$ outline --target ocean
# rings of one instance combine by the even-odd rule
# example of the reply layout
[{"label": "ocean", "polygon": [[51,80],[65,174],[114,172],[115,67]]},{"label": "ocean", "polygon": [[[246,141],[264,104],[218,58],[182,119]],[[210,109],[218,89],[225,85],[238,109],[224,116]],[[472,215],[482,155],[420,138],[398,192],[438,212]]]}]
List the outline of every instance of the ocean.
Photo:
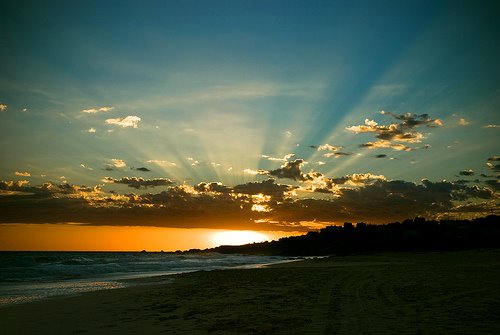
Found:
[{"label": "ocean", "polygon": [[9,305],[34,301],[51,297],[73,295],[85,292],[126,287],[135,284],[129,279],[159,276],[201,270],[209,270],[248,267],[258,267],[263,265],[286,261],[284,257],[273,256],[224,255],[215,253],[182,254],[168,253],[110,252],[0,252],[0,307]]}]

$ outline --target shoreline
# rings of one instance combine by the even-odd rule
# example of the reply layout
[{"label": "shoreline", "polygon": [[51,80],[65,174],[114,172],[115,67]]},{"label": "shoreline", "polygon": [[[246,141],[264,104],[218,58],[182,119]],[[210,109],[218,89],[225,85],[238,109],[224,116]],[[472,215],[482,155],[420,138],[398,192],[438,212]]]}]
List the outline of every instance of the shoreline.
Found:
[{"label": "shoreline", "polygon": [[426,333],[499,333],[500,289],[497,284],[500,279],[500,250],[477,250],[461,252],[429,253],[390,253],[366,255],[336,256],[324,259],[303,260],[250,269],[232,269],[194,272],[148,278],[149,282],[124,288],[85,293],[77,296],[54,298],[26,304],[9,306],[0,309],[0,320],[4,334],[90,334],[113,333],[137,334],[152,333],[185,334],[263,334],[284,333],[288,334],[361,333],[401,333],[405,334]]},{"label": "shoreline", "polygon": [[[96,253],[96,259],[87,258],[88,253],[83,253],[75,259],[73,252],[51,253],[30,253],[29,260],[36,264],[37,258],[42,259],[42,267],[14,268],[9,277],[9,268],[4,269],[2,278],[9,278],[10,280],[0,282],[0,309],[12,305],[29,303],[59,297],[67,297],[89,292],[128,287],[158,281],[157,277],[168,276],[202,270],[209,270],[239,268],[257,268],[266,265],[291,261],[287,258],[270,256],[259,257],[242,255],[227,255],[212,253],[207,259],[207,254],[191,255],[179,259],[178,256],[167,255],[150,259],[148,255],[137,260],[120,257],[117,262],[112,253]],[[127,271],[103,273],[102,268],[111,262],[116,262]],[[47,277],[37,278],[30,278],[31,273],[43,273],[44,270]],[[24,253],[13,253],[12,259],[22,258]],[[64,268],[59,267],[62,262]],[[112,265],[110,270],[114,270]],[[26,272],[26,277],[22,276]]]}]

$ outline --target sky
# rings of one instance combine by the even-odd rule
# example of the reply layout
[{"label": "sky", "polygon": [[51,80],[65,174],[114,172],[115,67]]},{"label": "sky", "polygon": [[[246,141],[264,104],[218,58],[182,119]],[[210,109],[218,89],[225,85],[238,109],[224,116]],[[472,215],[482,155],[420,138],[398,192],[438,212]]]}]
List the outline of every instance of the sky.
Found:
[{"label": "sky", "polygon": [[[254,232],[270,238],[297,234],[344,222],[386,223],[421,216],[432,219],[471,218],[499,212],[500,122],[500,5],[493,1],[48,1],[1,2],[0,12],[0,250],[124,249],[146,248],[172,250],[177,248],[204,247],[232,240],[209,240],[214,234],[233,230],[255,241]],[[123,235],[141,237],[140,243],[124,242],[110,248],[110,241],[124,241]],[[149,237],[153,230],[166,238],[155,243]]]}]

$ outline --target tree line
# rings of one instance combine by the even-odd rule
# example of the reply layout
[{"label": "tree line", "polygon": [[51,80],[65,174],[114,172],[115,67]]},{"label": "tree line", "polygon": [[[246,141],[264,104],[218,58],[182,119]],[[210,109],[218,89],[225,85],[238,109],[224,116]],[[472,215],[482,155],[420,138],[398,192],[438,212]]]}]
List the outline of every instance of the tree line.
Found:
[{"label": "tree line", "polygon": [[354,224],[347,222],[340,226],[328,226],[318,231],[309,232],[305,235],[282,238],[276,241],[249,244],[240,246],[222,246],[207,250],[226,254],[232,253],[298,256],[348,254],[357,253],[411,251],[438,251],[461,250],[484,248],[500,248],[500,217],[496,215],[490,215],[486,217],[469,220],[429,220],[419,217],[402,221],[379,225],[362,223]]}]

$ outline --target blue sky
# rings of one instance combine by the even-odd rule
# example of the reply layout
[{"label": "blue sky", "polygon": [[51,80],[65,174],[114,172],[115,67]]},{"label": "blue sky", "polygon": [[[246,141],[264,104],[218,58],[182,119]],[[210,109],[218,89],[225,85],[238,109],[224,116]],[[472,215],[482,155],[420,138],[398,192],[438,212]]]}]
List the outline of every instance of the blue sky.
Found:
[{"label": "blue sky", "polygon": [[[91,214],[63,220],[99,223],[94,209],[112,202],[115,209],[149,205],[166,216],[177,210],[188,213],[192,208],[171,209],[168,204],[140,197],[164,193],[174,197],[190,197],[198,209],[204,205],[200,198],[233,203],[242,213],[232,213],[250,229],[254,222],[271,222],[279,227],[302,227],[300,222],[383,221],[381,215],[371,216],[367,212],[379,209],[389,219],[402,219],[405,212],[391,202],[394,185],[405,182],[409,189],[399,194],[399,200],[411,198],[414,186],[434,196],[438,184],[447,196],[406,214],[433,217],[448,215],[480,215],[497,210],[500,108],[500,42],[499,5],[492,1],[77,1],[26,1],[1,4],[0,121],[0,175],[4,213],[8,222],[31,222],[33,217],[14,210],[20,203],[38,213],[26,195],[50,201],[63,198],[73,207],[78,199]],[[337,203],[353,192],[366,192],[377,188],[388,200],[368,210],[364,201],[354,210],[355,202],[312,210],[304,215],[304,200]],[[261,189],[238,198],[235,186],[261,184]],[[196,185],[217,181],[226,188],[222,193]],[[44,220],[57,223],[62,216],[44,212]],[[290,187],[285,193],[275,195],[277,185]],[[269,195],[271,199],[258,200],[257,194]],[[254,217],[262,202],[268,205]],[[139,200],[131,200],[132,192]]]}]

